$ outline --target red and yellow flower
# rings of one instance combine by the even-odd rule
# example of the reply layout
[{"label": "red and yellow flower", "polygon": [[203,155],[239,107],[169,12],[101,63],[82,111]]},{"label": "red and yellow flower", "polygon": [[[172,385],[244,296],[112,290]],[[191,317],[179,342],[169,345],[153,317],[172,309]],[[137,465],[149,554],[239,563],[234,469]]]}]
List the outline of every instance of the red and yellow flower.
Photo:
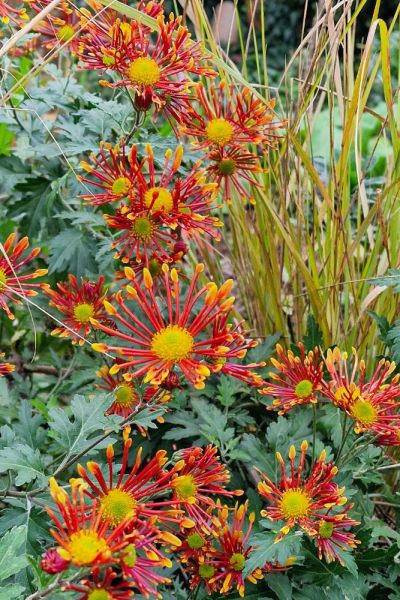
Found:
[{"label": "red and yellow flower", "polygon": [[198,107],[192,108],[184,117],[184,123],[180,130],[182,134],[195,138],[194,144],[198,147],[209,151],[210,149],[235,147],[245,144],[255,144],[261,146],[263,150],[276,147],[279,137],[276,132],[283,124],[274,120],[274,101],[267,102],[257,97],[247,87],[237,92],[233,85],[228,86],[224,80],[219,85],[211,86],[208,97],[203,85],[199,84],[195,90]]},{"label": "red and yellow flower", "polygon": [[[196,283],[205,266],[199,264],[196,268],[185,299],[182,304],[178,273],[175,269],[169,270],[167,265],[163,265],[164,277],[164,287],[162,291],[166,306],[165,314],[161,311],[154,294],[152,278],[148,270],[144,268],[144,289],[135,281],[133,272],[126,274],[132,277],[132,285],[126,286],[126,293],[117,293],[113,304],[105,302],[107,313],[116,321],[116,328],[113,329],[93,320],[94,326],[108,335],[124,342],[123,346],[116,346],[109,343],[97,343],[92,345],[93,349],[100,352],[111,351],[124,358],[125,362],[113,365],[110,372],[115,373],[122,369],[133,369],[132,374],[135,378],[145,375],[144,382],[159,386],[170,372],[179,369],[191,384],[201,390],[204,386],[204,380],[212,373],[206,363],[223,357],[229,348],[224,345],[225,339],[219,339],[220,346],[216,346],[212,331],[206,332],[221,314],[230,313],[235,298],[229,296],[233,283],[230,279],[220,287],[210,282],[196,292]],[[139,310],[135,315],[129,307],[126,300],[134,300]]]},{"label": "red and yellow flower", "polygon": [[[63,1],[41,23],[34,28],[34,31],[40,34],[41,45],[48,49],[50,49],[67,44],[71,50],[72,54],[76,54],[79,41],[77,35],[82,27],[81,16],[80,11],[73,8],[67,1]],[[40,12],[43,8],[40,2],[31,2],[30,5],[36,12]]]},{"label": "red and yellow flower", "polygon": [[118,573],[114,572],[112,568],[107,568],[105,572],[101,572],[97,566],[92,571],[89,579],[84,579],[78,583],[69,583],[63,587],[63,591],[74,591],[80,593],[78,600],[128,600],[132,598],[134,594],[132,587],[129,582],[125,581],[119,582],[119,577]]},{"label": "red and yellow flower", "polygon": [[272,365],[278,370],[278,373],[269,373],[269,377],[273,380],[264,388],[260,390],[261,395],[271,396],[275,398],[272,405],[268,406],[268,410],[279,409],[279,414],[284,414],[296,406],[318,402],[317,393],[322,389],[323,377],[323,368],[324,364],[318,348],[306,353],[303,344],[299,343],[299,355],[294,354],[290,349],[286,355],[280,343],[276,347],[276,351],[281,361],[271,358]]},{"label": "red and yellow flower", "polygon": [[248,201],[253,204],[255,202],[249,186],[256,187],[261,189],[264,185],[256,179],[256,176],[264,171],[260,164],[260,160],[258,155],[250,152],[243,146],[224,147],[219,146],[213,149],[207,154],[206,161],[207,165],[206,170],[206,177],[217,183],[219,192],[227,203],[231,203],[234,192],[244,201]]},{"label": "red and yellow flower", "polygon": [[44,284],[37,284],[31,283],[32,280],[47,274],[47,269],[38,269],[30,273],[20,274],[19,271],[35,258],[36,258],[42,249],[36,247],[27,254],[23,256],[29,245],[29,241],[27,237],[23,238],[16,243],[16,234],[12,232],[2,246],[0,243],[0,306],[7,314],[10,319],[14,319],[14,315],[7,304],[10,301],[16,304],[22,304],[23,299],[37,295],[36,289],[42,289]]},{"label": "red and yellow flower", "polygon": [[[8,363],[4,363],[0,361],[0,377],[4,376],[9,374],[15,370],[15,365]],[[0,353],[0,359],[2,359],[5,355],[4,353]]]},{"label": "red and yellow flower", "polygon": [[46,509],[55,526],[49,531],[59,544],[57,551],[60,557],[78,567],[94,566],[100,564],[109,564],[118,561],[116,553],[128,545],[130,536],[121,536],[129,519],[129,514],[125,520],[121,520],[117,526],[110,530],[108,514],[103,514],[103,508],[98,502],[93,502],[91,509],[85,504],[84,486],[81,480],[72,481],[72,498],[58,485],[55,479],[50,478],[50,490],[52,497],[58,508],[58,514],[48,507]]},{"label": "red and yellow flower", "polygon": [[208,76],[214,76],[215,72],[207,66],[201,66],[206,58],[199,42],[191,42],[189,31],[181,25],[181,17],[176,18],[171,14],[167,21],[162,14],[157,18],[158,28],[154,35],[139,22],[135,22],[135,31],[134,36],[127,36],[118,50],[123,56],[128,65],[123,69],[122,79],[116,82],[100,81],[104,85],[110,87],[125,87],[134,92],[138,108],[142,110],[154,106],[156,115],[161,111],[168,119],[172,118],[180,122],[182,118],[182,113],[187,111],[191,100],[190,89],[195,85],[190,78],[192,74]]},{"label": "red and yellow flower", "polygon": [[[124,446],[122,460],[122,466],[117,474],[113,464],[114,452],[113,445],[108,445],[106,453],[108,468],[108,474],[106,479],[99,464],[92,461],[87,463],[86,470],[82,465],[78,465],[78,475],[85,481],[87,485],[84,493],[92,499],[94,503],[99,504],[103,520],[113,528],[119,528],[120,524],[130,520],[133,527],[141,519],[156,519],[160,522],[180,524],[183,520],[182,511],[175,509],[176,503],[164,497],[171,493],[170,473],[162,469],[168,459],[165,451],[160,450],[155,455],[146,465],[142,467],[142,448],[138,450],[133,467],[127,473],[128,456],[133,440],[129,437],[130,427],[124,429]],[[171,534],[164,532],[166,540],[171,539],[173,543],[179,545],[179,539]]]},{"label": "red and yellow flower", "polygon": [[[102,382],[97,384],[99,388],[103,389],[113,394],[114,399],[106,413],[107,416],[112,414],[121,415],[124,419],[134,414],[138,414],[142,410],[146,408],[151,410],[155,410],[160,406],[170,401],[171,395],[167,392],[156,387],[148,386],[145,389],[127,373],[123,375],[120,371],[116,374],[112,375],[108,366],[104,366],[96,373]],[[144,428],[138,427],[141,432],[145,432]],[[160,422],[164,421],[161,416]]]},{"label": "red and yellow flower", "polygon": [[304,440],[301,445],[301,453],[297,471],[295,467],[296,449],[292,445],[289,450],[290,468],[290,475],[286,475],[284,460],[278,451],[276,455],[280,466],[281,476],[279,483],[275,484],[264,474],[260,472],[262,480],[258,485],[258,490],[261,496],[267,499],[269,506],[260,513],[273,521],[286,521],[276,541],[278,541],[294,527],[299,527],[312,537],[318,535],[318,524],[326,515],[330,515],[332,510],[341,507],[346,504],[347,498],[343,496],[344,490],[332,481],[338,471],[337,467],[330,463],[326,463],[326,452],[324,451],[311,467],[309,475],[304,474],[305,461],[308,445]]},{"label": "red and yellow flower", "polygon": [[136,146],[128,152],[123,141],[121,143],[114,146],[108,143],[101,143],[98,158],[93,152],[90,157],[91,164],[85,161],[81,162],[82,168],[89,173],[91,177],[77,177],[81,182],[103,190],[80,196],[89,204],[95,206],[119,201],[129,196],[133,188],[135,177],[140,165],[137,159]]},{"label": "red and yellow flower", "polygon": [[357,547],[360,542],[355,538],[355,534],[348,531],[348,528],[359,525],[360,523],[349,518],[346,512],[354,505],[350,505],[343,511],[334,515],[325,515],[316,525],[317,534],[316,539],[317,548],[320,561],[323,556],[328,563],[338,560],[340,564],[345,565],[341,554],[342,551],[348,551]]},{"label": "red and yellow flower", "polygon": [[199,447],[193,447],[182,450],[177,454],[178,461],[174,467],[171,482],[174,500],[186,502],[184,507],[189,517],[199,525],[207,526],[210,518],[209,509],[216,506],[213,496],[239,496],[243,494],[242,490],[228,491],[226,485],[230,479],[230,474],[218,457],[218,450],[215,446],[209,445],[204,449]]},{"label": "red and yellow flower", "polygon": [[400,406],[400,393],[399,374],[391,377],[396,367],[394,362],[380,360],[371,379],[366,382],[365,375],[365,364],[363,360],[359,361],[355,350],[353,350],[354,360],[353,367],[350,374],[347,363],[348,356],[346,352],[341,352],[339,348],[328,350],[325,362],[331,378],[324,386],[324,394],[332,400],[334,404],[355,420],[355,433],[368,431],[373,435],[379,437],[387,432],[389,428],[400,428],[400,414],[398,410]]},{"label": "red and yellow flower", "polygon": [[104,307],[103,303],[106,298],[106,294],[103,288],[104,278],[100,277],[97,282],[91,282],[82,278],[80,284],[74,276],[70,274],[67,282],[57,284],[57,291],[52,289],[47,286],[45,290],[46,295],[50,297],[50,306],[54,307],[64,315],[63,324],[52,331],[51,334],[63,337],[71,337],[74,344],[83,345],[92,329],[91,319],[95,318],[97,321],[111,324]]}]

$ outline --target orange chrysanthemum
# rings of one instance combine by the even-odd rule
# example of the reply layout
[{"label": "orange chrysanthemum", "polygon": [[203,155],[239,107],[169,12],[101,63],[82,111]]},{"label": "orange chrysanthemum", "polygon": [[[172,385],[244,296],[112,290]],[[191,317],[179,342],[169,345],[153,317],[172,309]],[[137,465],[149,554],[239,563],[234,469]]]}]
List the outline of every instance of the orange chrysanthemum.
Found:
[{"label": "orange chrysanthemum", "polygon": [[327,462],[325,449],[310,469],[308,477],[304,475],[305,461],[308,445],[304,440],[301,445],[301,453],[297,471],[295,467],[296,449],[292,445],[289,450],[290,468],[290,476],[286,475],[284,460],[278,451],[276,455],[280,466],[281,476],[279,483],[275,484],[264,474],[260,472],[263,480],[258,484],[258,490],[261,496],[267,499],[269,506],[260,513],[273,521],[286,521],[276,541],[278,541],[294,527],[298,526],[312,537],[318,535],[318,525],[322,519],[329,518],[333,515],[335,510],[346,504],[347,498],[343,496],[345,490],[332,481],[338,471],[337,467]]},{"label": "orange chrysanthemum", "polygon": [[80,593],[76,600],[129,600],[133,597],[134,593],[130,582],[124,581],[120,582],[118,573],[114,572],[112,568],[108,567],[104,573],[98,567],[94,567],[92,571],[89,579],[82,579],[79,584],[72,583],[68,583],[63,587],[63,591],[72,591]]},{"label": "orange chrysanthemum", "polygon": [[210,96],[207,96],[204,86],[200,84],[196,87],[195,92],[198,105],[195,109],[192,104],[191,110],[184,116],[185,121],[180,131],[194,139],[195,146],[209,151],[220,148],[238,147],[242,144],[257,144],[264,150],[276,147],[278,138],[277,130],[282,126],[282,122],[275,121],[273,112],[274,100],[267,103],[254,95],[247,87],[236,92],[233,85],[229,86],[223,80],[219,85],[211,87]]},{"label": "orange chrysanthemum", "polygon": [[[15,365],[8,363],[6,363],[0,362],[0,377],[4,376],[9,374],[15,370]],[[0,359],[2,359],[5,355],[4,353],[0,353]]]},{"label": "orange chrysanthemum", "polygon": [[[196,269],[182,306],[180,295],[179,275],[175,269],[169,270],[167,265],[163,265],[164,277],[163,293],[166,304],[166,313],[161,311],[154,294],[152,277],[147,269],[144,270],[144,290],[135,280],[133,271],[127,269],[127,276],[133,284],[126,287],[126,293],[117,293],[113,304],[105,302],[106,310],[116,323],[117,328],[113,329],[93,320],[94,325],[109,336],[121,340],[125,345],[117,346],[107,343],[97,343],[92,345],[93,349],[100,352],[111,351],[117,353],[126,360],[122,363],[113,365],[110,372],[115,373],[122,369],[133,369],[132,373],[136,378],[145,375],[144,381],[159,386],[170,372],[179,368],[189,382],[199,389],[204,387],[204,380],[212,373],[207,363],[224,357],[230,348],[223,343],[230,340],[228,331],[216,341],[212,334],[212,325],[219,316],[231,311],[234,298],[229,296],[233,283],[230,279],[218,289],[216,283],[209,283],[196,292],[196,285],[198,278],[205,266],[199,264]],[[127,304],[127,300],[134,300],[139,310],[135,315]]]},{"label": "orange chrysanthemum", "polygon": [[[82,28],[82,16],[79,10],[74,9],[67,1],[62,1],[54,10],[51,14],[47,15],[46,19],[34,28],[34,31],[40,34],[40,42],[43,47],[50,49],[67,44],[71,50],[72,54],[76,54],[79,42],[77,34]],[[38,13],[43,9],[43,2],[30,2],[30,6]]]},{"label": "orange chrysanthemum", "polygon": [[347,413],[355,422],[355,433],[368,432],[384,441],[388,429],[400,429],[400,392],[399,373],[389,380],[397,365],[383,359],[379,362],[371,379],[366,382],[365,375],[365,364],[363,360],[359,361],[355,350],[353,348],[354,362],[351,373],[349,373],[347,362],[347,352],[341,352],[339,348],[328,350],[325,362],[331,378],[329,382],[324,383],[324,394],[332,400],[334,404]]},{"label": "orange chrysanthemum", "polygon": [[268,383],[266,387],[260,390],[260,394],[274,397],[272,405],[267,407],[270,410],[279,409],[279,414],[284,414],[296,406],[317,402],[317,393],[322,389],[323,375],[323,362],[318,348],[306,353],[303,344],[299,343],[299,355],[295,355],[290,349],[286,355],[280,343],[276,347],[276,351],[281,361],[272,358],[271,361],[274,367],[278,370],[278,374],[272,372],[268,375],[273,381]]},{"label": "orange chrysanthemum", "polygon": [[96,283],[81,279],[80,285],[74,276],[70,274],[67,282],[57,284],[57,291],[53,290],[48,287],[44,290],[50,299],[50,305],[54,307],[64,315],[64,326],[59,326],[50,333],[61,337],[71,337],[74,344],[83,345],[92,328],[91,319],[95,318],[100,322],[111,323],[104,308],[103,302],[106,298],[106,294],[103,288],[104,278],[100,277]]},{"label": "orange chrysanthemum", "polygon": [[14,233],[9,236],[0,249],[0,306],[7,314],[10,319],[14,319],[14,315],[6,303],[10,301],[16,304],[21,304],[24,298],[35,296],[37,293],[36,289],[43,288],[43,284],[34,284],[29,282],[32,280],[47,274],[47,269],[38,269],[31,273],[23,274],[19,273],[20,270],[37,256],[41,252],[40,248],[33,248],[27,255],[23,256],[29,245],[29,241],[26,236],[16,243],[16,234]]}]

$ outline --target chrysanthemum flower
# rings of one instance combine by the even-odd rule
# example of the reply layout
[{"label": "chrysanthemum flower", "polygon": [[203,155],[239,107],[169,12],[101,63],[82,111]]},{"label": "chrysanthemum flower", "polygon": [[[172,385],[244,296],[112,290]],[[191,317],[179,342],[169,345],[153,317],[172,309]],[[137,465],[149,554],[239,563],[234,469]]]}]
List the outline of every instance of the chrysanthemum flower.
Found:
[{"label": "chrysanthemum flower", "polygon": [[129,582],[123,581],[119,581],[119,576],[111,567],[107,568],[105,572],[101,572],[97,566],[91,572],[90,579],[84,579],[78,583],[69,583],[63,587],[63,591],[73,591],[81,593],[77,599],[78,600],[129,600],[134,594]]},{"label": "chrysanthemum flower", "polygon": [[[393,415],[391,424],[380,426],[378,431],[371,431],[375,436],[375,443],[379,445],[386,446],[400,446],[400,426],[399,417],[398,413]],[[396,408],[400,408],[399,404]]]},{"label": "chrysanthemum flower", "polygon": [[226,350],[223,357],[217,358],[212,361],[212,369],[213,373],[220,372],[239,379],[252,386],[260,386],[265,383],[263,379],[255,369],[259,369],[265,367],[265,362],[255,363],[251,363],[244,365],[235,361],[241,360],[246,356],[248,349],[256,347],[259,343],[255,340],[246,339],[241,323],[234,325],[227,323],[227,315],[221,315],[215,321],[213,327],[213,335],[216,345],[220,343],[219,340],[224,339],[224,346]]},{"label": "chrysanthemum flower", "polygon": [[223,225],[217,218],[210,215],[210,211],[216,208],[215,202],[216,184],[205,182],[205,172],[197,164],[186,177],[178,177],[183,157],[183,146],[178,146],[174,152],[166,150],[164,163],[161,171],[156,167],[152,145],[146,145],[146,156],[139,166],[136,148],[134,147],[131,152],[131,162],[138,165],[134,182],[134,191],[129,199],[140,215],[146,210],[153,216],[155,220],[172,229],[179,227],[189,236],[195,232],[206,233],[219,240],[217,229]]},{"label": "chrysanthemum flower", "polygon": [[310,473],[307,477],[303,474],[308,443],[304,440],[301,445],[301,454],[297,470],[295,468],[296,449],[292,445],[289,450],[290,468],[290,476],[286,475],[284,461],[280,453],[276,455],[280,466],[281,478],[278,484],[273,483],[265,474],[260,473],[263,479],[258,485],[258,492],[271,504],[260,513],[273,521],[285,520],[285,525],[278,536],[276,541],[278,541],[294,527],[299,526],[311,536],[318,535],[317,524],[335,508],[343,506],[348,500],[343,496],[344,488],[340,488],[332,480],[338,471],[337,467],[330,463],[325,463],[326,454],[325,450],[311,467]]},{"label": "chrysanthemum flower", "polygon": [[[127,66],[127,59],[130,47],[138,36],[138,21],[131,20],[108,7],[106,8],[95,0],[88,0],[87,4],[91,10],[84,8],[80,9],[87,19],[86,31],[80,40],[79,55],[86,68],[104,71],[108,69],[123,73]],[[160,16],[163,12],[162,2],[140,0],[136,5],[136,9],[153,18]],[[150,33],[150,29],[142,22],[141,27],[144,32]],[[125,5],[128,0],[123,0]]]},{"label": "chrysanthemum flower", "polygon": [[185,501],[186,503],[184,507],[189,517],[199,524],[207,525],[210,517],[209,508],[216,506],[215,499],[211,496],[239,496],[243,494],[242,490],[228,491],[226,485],[230,479],[230,474],[218,457],[218,449],[210,444],[205,449],[198,447],[193,447],[182,450],[177,454],[178,461],[173,469],[174,473],[171,480],[171,485],[173,492],[173,498],[178,501]]},{"label": "chrysanthemum flower", "polygon": [[[142,467],[142,448],[138,450],[134,464],[131,470],[127,472],[128,455],[133,441],[129,437],[130,428],[126,428],[124,432],[124,447],[121,468],[117,474],[113,464],[114,452],[113,445],[108,445],[106,453],[108,468],[108,475],[106,480],[98,463],[88,461],[86,470],[82,465],[78,465],[78,475],[88,484],[85,492],[94,502],[99,504],[103,520],[109,523],[110,527],[118,528],[129,516],[133,526],[139,519],[149,519],[156,518],[161,522],[180,524],[183,519],[181,511],[174,508],[175,503],[169,499],[165,500],[165,495],[171,492],[170,474],[162,469],[167,460],[166,452],[162,450],[158,451],[155,455],[146,465]],[[179,545],[179,540],[174,536],[165,532],[165,536],[170,535],[171,539]],[[164,495],[164,500],[160,497]]]},{"label": "chrysanthemum flower", "polygon": [[24,20],[29,20],[29,17],[26,13],[26,8],[23,7],[23,1],[18,2],[21,6],[21,8],[17,8],[5,2],[5,0],[2,0],[0,4],[0,19],[4,24],[8,24],[11,22],[17,25],[21,25]]},{"label": "chrysanthemum flower", "polygon": [[82,168],[89,173],[91,177],[86,177],[79,176],[78,179],[87,184],[96,188],[101,188],[101,193],[96,191],[90,194],[85,194],[81,196],[87,203],[95,206],[109,203],[119,201],[129,196],[134,184],[135,175],[140,167],[135,146],[130,152],[127,152],[124,141],[114,146],[108,143],[101,143],[98,158],[93,152],[90,156],[90,160],[93,165],[85,161],[81,162]]},{"label": "chrysanthemum flower", "polygon": [[110,87],[126,87],[135,92],[136,97],[142,109],[154,105],[156,115],[161,110],[167,118],[172,118],[180,122],[182,118],[182,112],[187,110],[191,99],[190,89],[194,84],[189,77],[190,74],[202,75],[210,77],[216,74],[213,70],[202,64],[206,58],[199,42],[191,43],[189,31],[181,25],[181,17],[174,17],[172,13],[167,21],[162,14],[158,18],[158,29],[153,36],[140,22],[136,23],[137,30],[134,37],[134,42],[130,39],[126,41],[126,49],[121,50],[124,56],[128,56],[129,63],[120,81],[115,82],[101,81],[103,85]]},{"label": "chrysanthemum flower", "polygon": [[199,84],[195,90],[198,107],[192,108],[184,117],[185,121],[180,130],[182,134],[195,138],[195,146],[208,150],[218,148],[226,148],[243,144],[253,144],[260,145],[264,150],[270,147],[275,148],[279,137],[275,131],[282,126],[282,122],[274,121],[274,101],[265,102],[257,97],[247,88],[235,92],[234,85],[228,86],[224,80],[218,86],[211,86],[209,98],[203,85]]},{"label": "chrysanthemum flower", "polygon": [[[248,501],[240,506],[236,505],[230,523],[230,515],[228,507],[224,507],[218,510],[218,515],[213,520],[213,535],[216,539],[217,549],[211,559],[211,563],[215,570],[214,576],[207,580],[207,585],[215,591],[225,594],[236,587],[240,596],[244,598],[245,588],[245,580],[243,573],[247,560],[253,548],[248,542],[255,516],[254,512],[248,515],[249,525],[245,531],[245,523],[248,507]],[[250,582],[256,584],[258,580],[263,579],[262,569],[257,568],[245,578]]]},{"label": "chrysanthemum flower", "polygon": [[127,546],[129,542],[129,536],[120,537],[122,532],[126,527],[129,515],[110,531],[108,514],[103,514],[103,508],[94,502],[89,513],[89,508],[85,503],[85,496],[83,492],[83,482],[78,480],[72,482],[72,498],[57,484],[54,478],[50,478],[50,490],[52,497],[58,508],[58,515],[49,506],[46,509],[55,526],[50,532],[61,547],[56,549],[60,557],[78,567],[117,562],[116,552]]},{"label": "chrysanthemum flower", "polygon": [[341,352],[339,348],[332,350],[328,350],[325,362],[331,378],[330,382],[324,384],[324,393],[342,410],[355,420],[355,433],[370,431],[373,435],[378,436],[385,433],[387,427],[395,427],[400,428],[400,415],[398,411],[400,394],[399,373],[388,382],[396,367],[395,363],[382,359],[378,364],[372,377],[369,381],[365,381],[365,364],[363,360],[359,361],[355,350],[353,350],[354,362],[351,373],[349,373],[347,362],[347,352]]},{"label": "chrysanthemum flower", "polygon": [[206,175],[210,177],[212,181],[216,182],[220,193],[227,203],[231,203],[232,196],[235,192],[244,201],[255,202],[248,185],[262,189],[263,186],[254,176],[264,172],[260,164],[260,160],[258,154],[250,153],[244,146],[224,147],[219,146],[210,151],[206,158]]},{"label": "chrysanthemum flower", "polygon": [[133,538],[131,542],[121,554],[121,566],[124,577],[132,582],[133,586],[146,598],[162,598],[157,589],[158,585],[171,583],[170,579],[160,574],[156,569],[165,568],[172,568],[172,562],[162,554],[157,546],[161,532],[150,521],[145,522],[139,522],[137,528],[132,532]]},{"label": "chrysanthemum flower", "polygon": [[41,252],[41,248],[35,248],[23,257],[25,252],[29,246],[29,242],[27,237],[22,238],[19,242],[16,243],[16,234],[12,233],[7,239],[4,244],[0,249],[0,306],[7,314],[10,319],[14,319],[14,315],[8,306],[6,302],[11,301],[16,304],[22,304],[21,298],[30,297],[37,295],[36,289],[42,288],[44,284],[34,284],[29,282],[32,280],[47,274],[47,269],[38,269],[31,273],[21,274],[18,272]]},{"label": "chrysanthemum flower", "polygon": [[353,527],[359,525],[360,523],[349,518],[347,512],[354,505],[349,505],[345,510],[335,515],[326,514],[316,525],[317,535],[315,539],[317,544],[319,559],[321,560],[323,556],[328,563],[338,560],[344,566],[344,562],[339,551],[347,551],[356,548],[360,542],[355,538],[355,534],[348,531],[348,527]]},{"label": "chrysanthemum flower", "polygon": [[[153,281],[148,269],[144,270],[144,290],[133,278],[132,285],[126,287],[127,297],[120,293],[116,294],[114,304],[104,303],[108,312],[115,320],[117,325],[115,330],[93,320],[94,325],[103,332],[124,342],[125,346],[115,346],[108,343],[97,343],[92,345],[94,350],[104,352],[108,350],[117,353],[125,359],[124,363],[112,365],[111,372],[115,373],[122,369],[133,369],[132,373],[136,378],[145,375],[144,382],[159,386],[170,372],[178,368],[193,385],[201,390],[205,386],[204,381],[212,372],[205,362],[223,357],[227,350],[223,336],[218,341],[221,345],[217,347],[211,331],[207,332],[218,316],[231,311],[234,298],[229,296],[233,283],[230,279],[218,289],[216,283],[208,283],[197,292],[195,291],[198,278],[204,267],[201,263],[196,269],[182,306],[180,295],[179,276],[175,269],[169,270],[167,265],[163,265],[165,287],[162,291],[166,302],[165,316],[158,306],[153,289]],[[127,304],[125,299],[134,299],[140,312],[134,314]]]},{"label": "chrysanthemum flower", "polygon": [[[219,507],[217,515],[212,518],[211,529],[201,533],[194,531],[187,538],[183,545],[184,551],[180,553],[180,559],[190,577],[190,587],[195,588],[204,583],[208,595],[217,592],[224,595],[234,588],[238,590],[240,596],[244,597],[245,583],[243,571],[252,549],[248,542],[255,516],[252,512],[248,517],[249,525],[245,531],[245,523],[248,506],[247,502],[240,506],[236,505],[231,520],[229,507]],[[262,570],[258,568],[245,578],[253,584],[263,578]]]},{"label": "chrysanthemum flower", "polygon": [[279,409],[279,414],[284,414],[295,406],[317,402],[317,392],[322,389],[323,375],[323,361],[317,348],[306,353],[303,344],[299,343],[300,356],[295,355],[290,349],[286,355],[280,343],[275,347],[280,360],[271,359],[272,364],[280,373],[270,373],[269,376],[273,381],[260,391],[261,395],[273,396],[275,399],[272,405],[267,407],[270,410]]},{"label": "chrysanthemum flower", "polygon": [[92,328],[90,319],[95,318],[100,322],[111,324],[106,312],[105,313],[103,302],[106,298],[106,294],[103,288],[104,278],[100,277],[96,283],[88,281],[82,278],[80,285],[74,276],[70,274],[67,282],[57,284],[57,292],[48,287],[44,290],[50,299],[50,305],[54,307],[64,315],[64,326],[57,327],[50,333],[53,335],[72,338],[72,343],[82,345],[85,343],[85,339],[90,333]]},{"label": "chrysanthemum flower", "polygon": [[[78,40],[77,33],[81,27],[81,19],[80,12],[71,7],[67,1],[62,1],[51,14],[47,15],[46,19],[36,26],[34,31],[40,34],[41,44],[49,50],[67,43],[70,49],[72,54],[76,53],[78,45]],[[32,2],[31,7],[38,12],[44,8],[37,2]]]},{"label": "chrysanthemum flower", "polygon": [[[168,254],[168,260],[161,261],[156,255],[151,255],[148,259],[146,265],[146,256],[136,255],[136,261],[132,261],[123,270],[119,270],[114,274],[117,280],[127,280],[126,269],[128,269],[128,273],[130,273],[132,269],[139,283],[143,281],[143,274],[144,268],[148,269],[155,283],[163,281],[163,274],[162,265],[166,262],[171,267],[177,267],[181,262],[187,253],[189,249],[188,245],[182,241],[177,241],[164,248]],[[131,275],[129,279],[133,279]]]},{"label": "chrysanthemum flower", "polygon": [[[121,371],[114,375],[110,374],[109,367],[103,366],[96,374],[100,378],[101,382],[98,387],[112,393],[114,398],[112,403],[106,413],[107,416],[112,414],[121,415],[124,419],[146,408],[156,410],[158,406],[162,405],[170,401],[171,395],[164,390],[153,386],[148,386],[143,390],[139,388],[144,386],[139,386],[137,381],[129,377],[129,373],[122,375]],[[145,429],[139,426],[139,430],[144,433]]]},{"label": "chrysanthemum flower", "polygon": [[[0,361],[0,377],[4,376],[9,374],[15,370],[15,365],[8,363],[4,363]],[[5,355],[4,353],[0,353],[0,359],[2,359]]]}]

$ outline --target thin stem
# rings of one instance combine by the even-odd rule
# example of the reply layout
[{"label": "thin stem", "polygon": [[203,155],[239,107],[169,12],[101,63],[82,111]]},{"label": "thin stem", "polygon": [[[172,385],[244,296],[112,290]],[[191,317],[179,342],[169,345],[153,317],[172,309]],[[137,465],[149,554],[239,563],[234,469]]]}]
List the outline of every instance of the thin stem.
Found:
[{"label": "thin stem", "polygon": [[[128,145],[134,134],[135,134],[139,127],[141,118],[141,113],[135,107],[136,114],[135,121],[133,126],[125,141],[126,145]],[[132,101],[130,94],[129,97]]]},{"label": "thin stem", "polygon": [[348,415],[346,413],[345,416],[343,424],[343,429],[341,445],[340,446],[335,462],[337,465],[339,462],[339,460],[343,450],[349,434],[351,430],[353,425],[351,421],[350,424],[346,432],[346,427],[348,419]]}]

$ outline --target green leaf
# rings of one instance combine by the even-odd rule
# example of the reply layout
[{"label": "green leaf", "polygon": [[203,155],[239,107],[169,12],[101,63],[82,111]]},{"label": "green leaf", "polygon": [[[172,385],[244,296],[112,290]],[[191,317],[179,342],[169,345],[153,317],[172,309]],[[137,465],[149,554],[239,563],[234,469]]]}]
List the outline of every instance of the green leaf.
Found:
[{"label": "green leaf", "polygon": [[372,279],[367,280],[367,282],[376,286],[387,287],[394,287],[393,291],[396,293],[400,293],[400,270],[398,269],[390,268],[384,276],[380,277],[376,277]]},{"label": "green leaf", "polygon": [[251,573],[257,568],[261,568],[268,562],[273,562],[277,561],[282,564],[285,564],[289,557],[299,557],[300,553],[302,536],[301,532],[290,533],[283,537],[283,539],[275,544],[276,534],[271,532],[266,531],[255,534],[251,539],[251,544],[256,547],[250,555],[243,572],[243,578]]},{"label": "green leaf", "polygon": [[321,330],[317,322],[312,314],[309,314],[307,320],[307,326],[306,333],[303,337],[303,343],[305,347],[306,351],[314,350],[315,347],[323,346],[323,335]]},{"label": "green leaf", "polygon": [[0,539],[0,581],[3,581],[19,572],[29,564],[26,556],[21,556],[20,553],[21,546],[25,545],[26,537],[26,526],[21,526],[19,527],[14,527]]},{"label": "green leaf", "polygon": [[3,586],[1,590],[0,591],[0,600],[12,600],[16,598],[21,598],[22,591],[23,593],[25,589],[25,588],[18,584],[8,584],[10,585]]},{"label": "green leaf", "polygon": [[218,393],[217,397],[218,399],[224,407],[229,407],[233,405],[235,401],[235,394],[237,391],[238,386],[237,381],[225,375],[220,375],[219,382],[217,387]]},{"label": "green leaf", "polygon": [[25,444],[16,444],[15,446],[3,448],[0,452],[0,472],[5,472],[11,470],[16,472],[15,485],[20,486],[26,484],[38,479],[39,486],[47,482],[47,477],[44,472],[44,467],[39,450],[31,447]]},{"label": "green leaf", "polygon": [[269,573],[267,579],[268,583],[268,587],[276,594],[279,600],[292,600],[292,589],[290,580],[286,574],[278,573]]},{"label": "green leaf", "polygon": [[12,144],[14,137],[13,132],[8,129],[7,124],[3,123],[0,123],[0,155],[10,156],[11,152]]},{"label": "green leaf", "polygon": [[96,272],[96,264],[93,257],[96,255],[96,245],[93,238],[86,233],[77,229],[68,229],[63,231],[51,240],[49,245],[50,249],[49,273],[64,271],[72,272],[77,277]]}]

